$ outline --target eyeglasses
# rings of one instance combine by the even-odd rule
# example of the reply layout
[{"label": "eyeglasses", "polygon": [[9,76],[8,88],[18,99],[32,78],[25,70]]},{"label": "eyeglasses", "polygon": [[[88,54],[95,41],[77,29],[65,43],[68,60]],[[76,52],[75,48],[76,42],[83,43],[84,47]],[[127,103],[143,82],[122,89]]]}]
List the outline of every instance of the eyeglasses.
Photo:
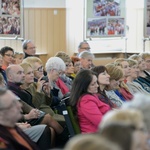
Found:
[{"label": "eyeglasses", "polygon": [[8,54],[3,54],[9,57],[14,57],[14,55]]},{"label": "eyeglasses", "polygon": [[36,47],[30,47],[26,48],[31,50],[33,49],[36,49]]},{"label": "eyeglasses", "polygon": [[83,48],[85,47],[81,48],[81,49],[90,50],[92,48],[88,47]]},{"label": "eyeglasses", "polygon": [[35,71],[43,72],[43,66],[41,66],[35,70],[33,71]]},{"label": "eyeglasses", "polygon": [[66,67],[73,67],[73,64],[66,64]]}]

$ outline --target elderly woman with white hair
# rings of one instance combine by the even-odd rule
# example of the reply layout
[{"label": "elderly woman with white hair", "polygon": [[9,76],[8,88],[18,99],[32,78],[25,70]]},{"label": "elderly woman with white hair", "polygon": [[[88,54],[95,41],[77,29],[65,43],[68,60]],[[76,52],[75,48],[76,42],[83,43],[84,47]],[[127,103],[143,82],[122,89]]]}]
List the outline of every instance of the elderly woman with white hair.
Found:
[{"label": "elderly woman with white hair", "polygon": [[57,85],[56,82],[61,74],[65,71],[66,67],[65,63],[64,62],[61,58],[57,57],[51,57],[51,59],[50,57],[46,63],[45,67],[49,81],[51,85],[51,92],[53,96],[57,96],[61,99],[62,99],[64,95],[63,95],[61,91]]}]

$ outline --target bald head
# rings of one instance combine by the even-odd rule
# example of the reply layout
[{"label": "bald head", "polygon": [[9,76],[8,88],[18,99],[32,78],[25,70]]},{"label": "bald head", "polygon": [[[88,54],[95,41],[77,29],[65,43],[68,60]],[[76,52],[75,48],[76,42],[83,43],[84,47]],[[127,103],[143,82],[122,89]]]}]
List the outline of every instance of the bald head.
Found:
[{"label": "bald head", "polygon": [[19,65],[10,65],[6,70],[7,77],[9,82],[18,83],[23,84],[24,82],[24,77],[25,77],[23,68]]}]

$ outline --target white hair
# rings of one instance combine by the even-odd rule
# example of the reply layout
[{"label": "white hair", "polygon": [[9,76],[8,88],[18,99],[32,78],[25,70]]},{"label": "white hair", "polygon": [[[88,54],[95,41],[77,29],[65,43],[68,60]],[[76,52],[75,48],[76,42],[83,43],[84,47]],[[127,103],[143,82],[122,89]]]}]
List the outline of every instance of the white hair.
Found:
[{"label": "white hair", "polygon": [[143,114],[144,120],[145,123],[149,132],[150,132],[150,116],[149,118],[150,114],[150,96],[148,95],[143,94],[139,93],[136,93],[134,96],[133,100],[131,101],[129,101],[123,104],[121,108],[123,109],[126,108],[132,108],[140,110]]},{"label": "white hair", "polygon": [[46,63],[45,68],[47,72],[51,71],[52,69],[56,69],[60,71],[65,71],[66,67],[65,63],[64,62],[61,58],[57,57],[52,57],[48,59]]},{"label": "white hair", "polygon": [[90,52],[85,50],[86,51],[82,51],[81,54],[80,52],[78,57],[81,58],[87,58],[91,57],[92,59],[95,58],[94,54]]}]

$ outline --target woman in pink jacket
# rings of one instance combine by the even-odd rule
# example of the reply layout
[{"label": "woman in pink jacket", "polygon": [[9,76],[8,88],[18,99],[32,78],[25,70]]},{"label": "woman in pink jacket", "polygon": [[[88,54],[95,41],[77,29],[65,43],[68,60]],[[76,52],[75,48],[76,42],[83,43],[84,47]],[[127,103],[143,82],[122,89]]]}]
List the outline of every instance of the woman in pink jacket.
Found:
[{"label": "woman in pink jacket", "polygon": [[98,95],[97,97],[98,87],[97,78],[96,73],[90,70],[81,70],[77,75],[73,82],[73,84],[70,97],[70,104],[74,109],[75,115],[76,115],[79,122],[81,132],[84,133],[93,133],[97,131],[99,123],[101,122],[103,116],[106,112],[110,110],[110,106],[99,100]]}]

